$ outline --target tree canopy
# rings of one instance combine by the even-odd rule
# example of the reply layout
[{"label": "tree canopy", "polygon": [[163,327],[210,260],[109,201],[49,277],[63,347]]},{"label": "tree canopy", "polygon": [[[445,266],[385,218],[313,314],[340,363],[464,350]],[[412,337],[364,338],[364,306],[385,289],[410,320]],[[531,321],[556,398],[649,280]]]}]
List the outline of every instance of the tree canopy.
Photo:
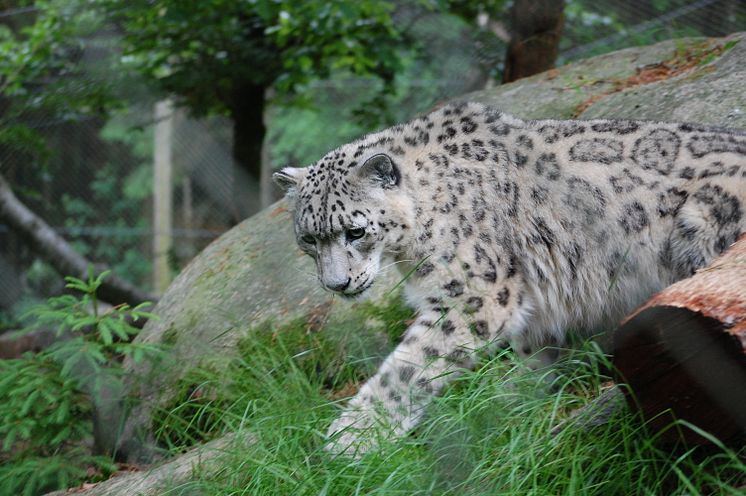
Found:
[{"label": "tree canopy", "polygon": [[[213,0],[196,2],[135,0],[125,3],[114,0],[96,0],[105,18],[117,24],[124,37],[124,64],[137,70],[164,92],[174,95],[195,114],[225,113],[233,119],[234,159],[256,182],[260,178],[261,150],[266,132],[263,116],[269,89],[280,102],[308,100],[308,84],[340,73],[381,79],[382,83],[360,107],[377,108],[378,122],[371,122],[369,113],[361,112],[359,116],[367,116],[369,125],[385,123],[385,96],[394,92],[394,81],[406,56],[421,52],[422,45],[406,27],[420,14],[437,13],[473,18],[485,6],[476,1],[426,0],[398,2],[375,0],[348,1],[344,0],[313,0],[300,2],[289,0]],[[493,0],[485,5],[496,9],[503,1]]]},{"label": "tree canopy", "polygon": [[165,89],[183,97],[190,108],[199,113],[230,110],[236,89],[249,84],[264,87],[272,86],[281,94],[298,93],[310,80],[328,77],[332,70],[346,70],[356,74],[376,74],[390,80],[397,70],[399,58],[396,50],[402,41],[402,34],[392,21],[393,3],[370,0],[357,1],[244,1],[212,0],[201,2],[185,2],[170,0],[156,3],[140,0],[124,3],[112,0],[102,0],[100,4],[124,30],[126,61]]}]

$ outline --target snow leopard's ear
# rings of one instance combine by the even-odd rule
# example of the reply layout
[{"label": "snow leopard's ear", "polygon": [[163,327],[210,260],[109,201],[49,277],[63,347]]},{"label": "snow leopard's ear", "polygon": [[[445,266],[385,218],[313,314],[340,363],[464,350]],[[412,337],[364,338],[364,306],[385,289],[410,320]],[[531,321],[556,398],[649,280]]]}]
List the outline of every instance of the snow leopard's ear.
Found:
[{"label": "snow leopard's ear", "polygon": [[274,182],[288,194],[291,194],[301,181],[306,172],[304,168],[285,167],[272,175]]},{"label": "snow leopard's ear", "polygon": [[388,189],[398,186],[401,178],[399,169],[393,162],[389,156],[385,154],[377,154],[367,159],[360,168],[359,173],[360,177],[366,177],[381,185],[384,189]]}]

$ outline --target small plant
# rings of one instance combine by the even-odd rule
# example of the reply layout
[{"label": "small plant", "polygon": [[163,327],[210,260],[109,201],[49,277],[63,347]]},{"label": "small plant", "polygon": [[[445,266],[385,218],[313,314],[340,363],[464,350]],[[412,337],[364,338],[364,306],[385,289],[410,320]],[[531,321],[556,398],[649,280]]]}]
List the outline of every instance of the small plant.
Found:
[{"label": "small plant", "polygon": [[97,276],[89,275],[88,281],[66,276],[66,288],[79,292],[81,296],[69,294],[51,298],[45,304],[37,306],[28,311],[24,317],[31,317],[36,321],[28,328],[32,330],[43,327],[53,329],[58,337],[69,336],[48,349],[47,353],[57,362],[62,364],[62,376],[74,375],[81,384],[93,381],[95,391],[107,375],[120,373],[122,369],[118,365],[123,357],[131,357],[135,362],[139,362],[147,355],[158,351],[153,345],[130,342],[140,330],[133,325],[137,320],[155,317],[144,309],[151,305],[147,301],[135,307],[123,304],[103,309],[96,295],[98,289],[110,271],[106,271]]},{"label": "small plant", "polygon": [[154,317],[144,310],[146,303],[133,308],[125,304],[113,307],[103,306],[95,295],[108,272],[95,276],[90,274],[87,281],[67,276],[66,287],[78,293],[54,297],[28,311],[23,317],[32,321],[21,333],[43,328],[53,330],[58,339],[52,346],[36,354],[28,353],[18,359],[0,361],[0,494],[19,494],[30,495],[71,485],[112,472],[115,468],[110,457],[91,455],[92,415],[100,388],[121,380],[123,357],[129,356],[136,362],[155,355],[159,351],[155,346],[131,342],[139,330],[131,324],[140,319]]}]

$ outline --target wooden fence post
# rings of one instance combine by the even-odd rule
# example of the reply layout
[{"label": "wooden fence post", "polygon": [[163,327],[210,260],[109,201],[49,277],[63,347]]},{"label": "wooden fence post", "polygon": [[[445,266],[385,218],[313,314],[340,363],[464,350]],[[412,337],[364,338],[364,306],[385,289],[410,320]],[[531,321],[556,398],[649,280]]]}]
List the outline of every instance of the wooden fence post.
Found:
[{"label": "wooden fence post", "polygon": [[154,184],[153,193],[154,199],[153,216],[153,286],[155,291],[162,294],[168,286],[171,278],[169,258],[172,246],[172,166],[173,103],[169,100],[163,100],[155,103],[154,154]]}]

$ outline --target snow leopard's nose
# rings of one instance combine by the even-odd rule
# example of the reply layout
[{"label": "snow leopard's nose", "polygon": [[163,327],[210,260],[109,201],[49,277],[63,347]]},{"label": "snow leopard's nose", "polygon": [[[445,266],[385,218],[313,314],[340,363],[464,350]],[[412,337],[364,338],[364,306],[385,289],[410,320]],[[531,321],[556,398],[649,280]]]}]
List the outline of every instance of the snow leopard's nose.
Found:
[{"label": "snow leopard's nose", "polygon": [[347,277],[346,281],[340,282],[335,282],[327,283],[327,287],[332,290],[334,291],[341,292],[348,288],[351,282],[351,277]]},{"label": "snow leopard's nose", "polygon": [[342,292],[350,286],[351,282],[352,270],[350,266],[350,262],[346,247],[337,240],[323,241],[318,244],[318,253],[317,264],[321,281],[325,287],[332,291],[338,292]]}]

